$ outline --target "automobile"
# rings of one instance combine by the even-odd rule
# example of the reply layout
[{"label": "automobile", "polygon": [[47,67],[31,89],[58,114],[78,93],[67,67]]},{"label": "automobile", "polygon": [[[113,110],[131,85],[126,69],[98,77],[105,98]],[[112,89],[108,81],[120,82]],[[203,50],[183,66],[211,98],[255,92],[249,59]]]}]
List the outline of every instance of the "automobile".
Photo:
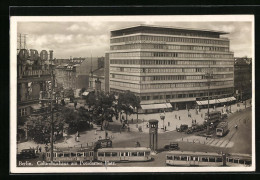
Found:
[{"label": "automobile", "polygon": [[187,130],[188,129],[188,125],[184,124],[179,127],[181,128],[177,128],[177,132],[183,132]]},{"label": "automobile", "polygon": [[22,149],[22,151],[17,156],[18,159],[27,159],[36,158],[37,156],[34,149]]},{"label": "automobile", "polygon": [[201,131],[205,129],[204,127],[206,126],[202,125],[199,125],[197,124],[192,126],[192,131],[195,132]]},{"label": "automobile", "polygon": [[193,129],[194,128],[190,127],[185,131],[186,134],[190,134],[193,133]]},{"label": "automobile", "polygon": [[164,146],[164,149],[169,150],[179,150],[179,146],[177,142],[170,142],[170,144]]}]

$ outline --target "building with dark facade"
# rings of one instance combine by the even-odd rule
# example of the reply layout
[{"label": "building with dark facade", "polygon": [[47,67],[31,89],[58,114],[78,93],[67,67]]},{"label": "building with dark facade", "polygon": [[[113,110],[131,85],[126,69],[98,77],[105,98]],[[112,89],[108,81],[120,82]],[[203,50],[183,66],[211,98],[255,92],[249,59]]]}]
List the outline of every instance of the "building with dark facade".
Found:
[{"label": "building with dark facade", "polygon": [[[230,43],[229,39],[220,36],[229,33],[225,32],[208,30],[202,30],[181,28],[165,27],[144,25],[137,26],[119,29],[111,31],[109,60],[110,62],[110,91],[118,93],[128,90],[133,92],[140,97],[142,106],[152,104],[171,104],[175,108],[188,108],[193,105],[199,100],[204,100],[208,98],[208,92],[211,99],[216,99],[233,96],[234,88],[234,63],[233,52],[230,51]],[[206,76],[207,73],[211,74],[210,81]]]},{"label": "building with dark facade", "polygon": [[252,58],[248,58],[244,57],[246,58],[235,58],[234,73],[235,95],[236,93],[237,99],[241,100],[248,99],[252,97]]},{"label": "building with dark facade", "polygon": [[17,56],[17,107],[18,111],[17,112],[18,118],[30,115],[33,111],[36,107],[36,109],[40,108],[39,100],[41,91],[46,91],[50,88],[51,76],[51,62],[53,58],[53,51],[50,50],[49,53],[45,50],[41,51],[39,55],[38,50],[33,50],[21,49]]}]

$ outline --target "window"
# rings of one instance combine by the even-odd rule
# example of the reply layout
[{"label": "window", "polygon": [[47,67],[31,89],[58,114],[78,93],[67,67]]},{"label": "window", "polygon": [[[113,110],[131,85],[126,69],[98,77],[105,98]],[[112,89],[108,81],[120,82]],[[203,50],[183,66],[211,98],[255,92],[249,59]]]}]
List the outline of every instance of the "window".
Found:
[{"label": "window", "polygon": [[167,156],[169,155],[166,156],[167,160],[172,160],[174,158],[171,156]]},{"label": "window", "polygon": [[221,157],[217,157],[216,160],[216,162],[222,162],[222,158]]},{"label": "window", "polygon": [[144,152],[140,152],[139,151],[138,156],[144,156]]},{"label": "window", "polygon": [[63,157],[63,153],[57,153],[57,157]]},{"label": "window", "polygon": [[187,161],[187,156],[181,156],[181,159],[179,160],[186,161]]},{"label": "window", "polygon": [[137,152],[132,152],[131,155],[133,156],[137,156]]},{"label": "window", "polygon": [[245,164],[247,165],[251,165],[251,160],[245,160]]},{"label": "window", "polygon": [[71,153],[71,157],[75,157],[76,155],[76,153]]},{"label": "window", "polygon": [[209,157],[209,162],[215,162],[215,157]]},{"label": "window", "polygon": [[239,160],[239,164],[244,164],[246,162],[243,160]]},{"label": "window", "polygon": [[113,156],[117,156],[117,152],[112,152],[112,156],[115,157]]},{"label": "window", "polygon": [[203,162],[208,162],[208,158],[206,157],[202,157],[199,159]]},{"label": "window", "polygon": [[104,155],[104,153],[102,152],[98,152],[98,156],[103,157]]},{"label": "window", "polygon": [[180,156],[174,156],[174,160],[180,160]]},{"label": "window", "polygon": [[190,157],[192,161],[198,161],[198,157],[194,157],[192,156]]},{"label": "window", "polygon": [[70,153],[64,153],[64,157],[70,157]]},{"label": "window", "polygon": [[106,157],[110,157],[111,153],[109,152],[105,152],[105,155]]}]

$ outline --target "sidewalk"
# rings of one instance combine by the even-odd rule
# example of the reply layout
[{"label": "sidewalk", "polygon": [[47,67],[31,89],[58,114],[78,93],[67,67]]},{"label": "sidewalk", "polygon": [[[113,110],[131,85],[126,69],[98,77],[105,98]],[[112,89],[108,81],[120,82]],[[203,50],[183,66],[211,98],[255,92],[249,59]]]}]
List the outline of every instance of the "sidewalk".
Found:
[{"label": "sidewalk", "polygon": [[[158,133],[166,133],[161,129],[163,126],[163,122],[160,118],[160,112],[155,114],[138,114],[138,124],[136,118],[136,114],[129,116],[128,117],[129,124],[130,128],[130,132],[127,131],[127,129],[123,130],[120,134],[120,128],[122,125],[119,120],[114,120],[114,122],[110,122],[110,127],[108,131],[108,136],[115,142],[124,140],[128,140],[132,132],[139,132],[138,127],[142,127],[142,133],[148,133],[149,129],[146,125],[150,119],[157,119],[159,122],[159,126]],[[198,124],[202,124],[204,121],[204,116],[208,109],[202,109],[197,116],[195,109],[190,109],[191,119],[188,115],[188,110],[182,110],[170,112],[165,112],[164,126],[166,126],[166,132],[172,131],[176,131],[176,126],[178,127],[182,124],[186,124],[191,127],[192,122],[192,117]],[[76,146],[80,148],[81,144],[85,146],[88,144],[90,146],[100,138],[103,139],[105,138],[105,131],[101,131],[99,126],[94,125],[93,129],[88,131],[80,132],[79,142],[75,142],[75,134],[69,135],[67,139],[67,143],[63,140],[54,144],[54,146],[61,147],[72,147]],[[41,146],[42,152],[45,152],[45,144],[37,144],[31,140],[26,142],[18,143],[17,149],[19,153],[22,149],[35,148],[37,147],[37,145]],[[237,103],[231,106],[232,113],[235,113],[239,109],[243,110],[246,107],[241,103],[239,103],[241,107],[237,107]],[[224,107],[218,107],[215,109],[221,111]],[[134,118],[134,122],[132,125],[131,119]],[[247,103],[247,107],[249,107],[249,103]],[[214,110],[211,107],[210,111]],[[178,119],[180,115],[180,120]],[[177,120],[175,117],[176,114]]]},{"label": "sidewalk", "polygon": [[[164,126],[166,126],[166,132],[172,131],[176,130],[176,127],[180,127],[180,125],[185,124],[186,124],[190,127],[192,124],[192,118],[194,121],[195,119],[197,124],[203,124],[205,116],[205,113],[207,113],[208,109],[201,109],[201,110],[197,115],[195,109],[190,109],[188,113],[188,111],[189,110],[182,110],[170,112],[165,112],[165,115]],[[158,124],[159,130],[158,128],[158,133],[164,133],[163,126],[163,122],[160,118],[161,113],[155,113],[151,114],[139,114],[138,117],[138,121],[139,123],[137,128],[135,124],[131,124],[131,119],[133,118],[135,123],[136,121],[137,115],[135,114],[128,116],[128,120],[130,124],[130,127],[131,131],[138,131],[138,127],[141,126],[143,132],[147,133],[149,132],[149,128],[147,128],[147,124],[150,119],[156,119],[160,122]],[[231,105],[231,113],[234,113],[240,110],[246,109],[243,103],[236,103],[236,104]],[[221,111],[226,112],[226,108],[222,107],[216,107],[216,111]],[[250,107],[249,102],[251,100],[247,100],[247,108]],[[209,112],[213,111],[213,108],[210,108]],[[189,112],[191,115],[191,117],[187,117]],[[238,108],[237,104],[241,105]],[[229,111],[230,110],[230,106],[228,106]],[[180,116],[180,121],[179,119]]]}]

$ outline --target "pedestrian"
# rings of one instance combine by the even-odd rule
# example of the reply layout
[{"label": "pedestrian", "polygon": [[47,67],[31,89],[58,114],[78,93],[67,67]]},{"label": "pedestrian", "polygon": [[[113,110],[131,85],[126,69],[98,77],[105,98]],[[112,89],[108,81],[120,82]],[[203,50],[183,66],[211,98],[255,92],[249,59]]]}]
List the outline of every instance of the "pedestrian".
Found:
[{"label": "pedestrian", "polygon": [[106,140],[108,136],[108,132],[106,130],[105,135]]},{"label": "pedestrian", "polygon": [[181,120],[180,116],[179,115],[179,120]]},{"label": "pedestrian", "polygon": [[166,125],[165,127],[165,132],[166,130]]},{"label": "pedestrian", "polygon": [[195,120],[195,125],[196,123],[196,118]]},{"label": "pedestrian", "polygon": [[41,147],[39,147],[39,151],[41,154]]}]

